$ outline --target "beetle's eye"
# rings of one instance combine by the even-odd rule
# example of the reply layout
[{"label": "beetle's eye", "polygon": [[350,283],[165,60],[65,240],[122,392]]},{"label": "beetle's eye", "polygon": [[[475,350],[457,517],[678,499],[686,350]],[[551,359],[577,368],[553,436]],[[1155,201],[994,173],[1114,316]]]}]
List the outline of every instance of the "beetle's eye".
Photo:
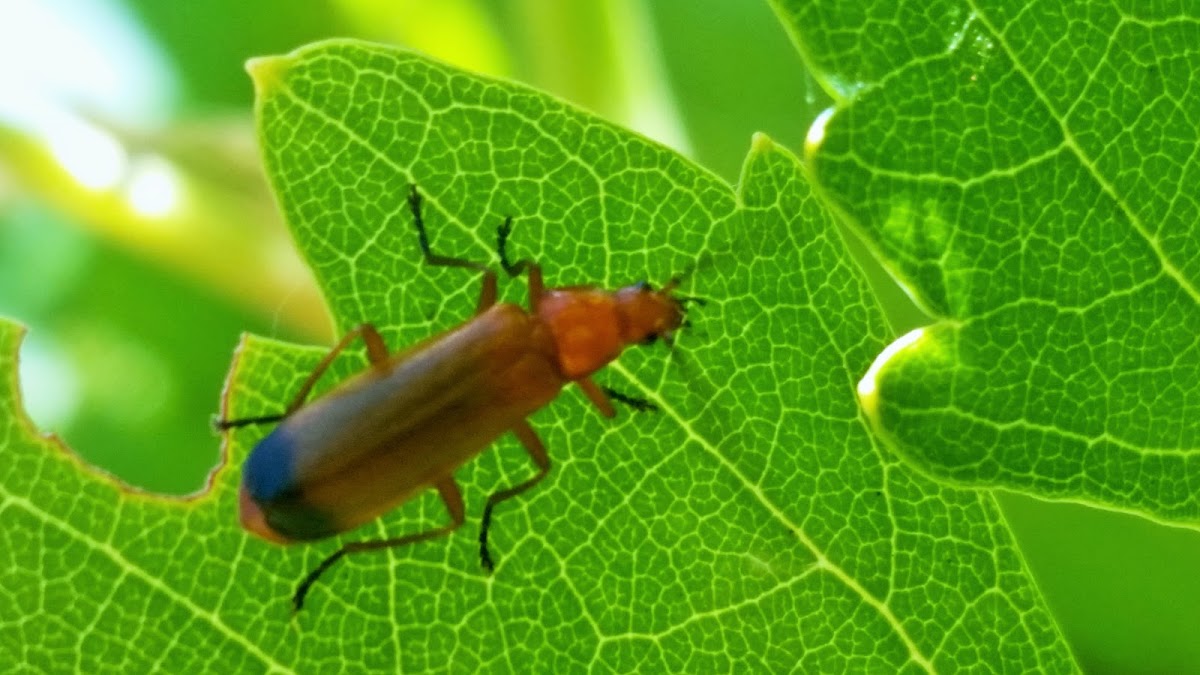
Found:
[{"label": "beetle's eye", "polygon": [[641,341],[641,345],[652,345],[656,342],[659,337],[658,334],[650,334]]},{"label": "beetle's eye", "polygon": [[633,286],[638,290],[644,292],[651,292],[654,290],[652,285],[647,281],[640,281]]}]

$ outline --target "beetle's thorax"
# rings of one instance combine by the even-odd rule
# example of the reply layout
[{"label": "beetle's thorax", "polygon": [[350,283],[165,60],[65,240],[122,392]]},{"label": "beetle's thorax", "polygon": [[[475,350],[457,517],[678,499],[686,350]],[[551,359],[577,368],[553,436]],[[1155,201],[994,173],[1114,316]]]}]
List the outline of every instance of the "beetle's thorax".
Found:
[{"label": "beetle's thorax", "polygon": [[564,379],[575,380],[588,376],[618,357],[626,346],[650,341],[659,336],[668,335],[679,327],[682,321],[682,313],[678,303],[667,293],[651,291],[645,284],[638,284],[611,292],[589,287],[572,287],[547,290],[537,301],[537,317],[548,327],[556,347],[561,372]]},{"label": "beetle's thorax", "polygon": [[548,328],[555,344],[560,370],[564,379],[574,380],[586,377],[617,357],[623,347],[616,302],[612,294],[598,289],[581,287],[550,289],[537,300],[537,316]]}]

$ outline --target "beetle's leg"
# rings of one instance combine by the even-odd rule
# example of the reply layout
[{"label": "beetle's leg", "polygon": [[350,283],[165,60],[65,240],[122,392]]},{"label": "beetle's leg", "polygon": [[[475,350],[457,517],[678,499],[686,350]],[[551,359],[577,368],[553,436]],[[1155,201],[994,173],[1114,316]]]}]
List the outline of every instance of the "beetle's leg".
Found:
[{"label": "beetle's leg", "polygon": [[490,573],[494,570],[494,562],[489,552],[487,544],[492,512],[495,506],[528,490],[544,479],[550,469],[550,459],[544,446],[532,428],[526,421],[520,420],[511,429],[526,449],[540,470],[534,477],[515,486],[496,492],[489,496],[484,509],[479,537],[481,565]]},{"label": "beetle's leg", "polygon": [[512,218],[508,217],[498,228],[497,237],[497,250],[502,267],[509,276],[515,277],[528,270],[528,284],[530,303],[530,311],[536,313],[538,304],[544,291],[542,274],[540,266],[527,259],[522,259],[512,263],[509,259],[507,249],[507,242],[512,230]]},{"label": "beetle's leg", "polygon": [[604,417],[615,417],[615,410],[612,404],[614,400],[630,407],[639,412],[657,411],[658,407],[647,399],[627,395],[608,387],[600,387],[590,378],[583,378],[575,381],[588,398],[598,409]]},{"label": "beetle's leg", "polygon": [[382,368],[388,360],[388,353],[386,345],[378,331],[372,324],[363,323],[352,329],[324,356],[301,386],[295,397],[282,414],[271,415],[231,420],[215,420],[213,425],[219,431],[255,424],[278,422],[292,414],[303,405],[315,384],[326,371],[340,353],[345,350],[355,338],[361,337],[367,348],[369,362],[376,368]]},{"label": "beetle's leg", "polygon": [[347,544],[325,559],[300,582],[293,597],[293,614],[302,609],[307,593],[320,576],[339,560],[349,554],[404,546],[418,542],[450,534],[462,525],[465,519],[465,509],[461,492],[451,475],[435,485],[451,518],[451,523],[443,527],[423,532],[392,539],[355,542]]},{"label": "beetle's leg", "polygon": [[636,397],[625,394],[609,387],[601,387],[602,391],[613,400],[617,401],[629,407],[638,412],[657,412],[659,407],[649,400],[644,398]]},{"label": "beetle's leg", "polygon": [[576,381],[580,388],[602,415],[610,418],[615,416],[615,410],[605,390],[597,386],[591,378],[586,377]]},{"label": "beetle's leg", "polygon": [[302,385],[296,396],[285,412],[285,416],[292,413],[303,405],[313,387],[341,352],[345,350],[355,338],[361,337],[367,348],[368,358],[371,365],[380,369],[384,367],[388,359],[388,351],[382,337],[376,328],[371,323],[362,323],[351,330],[325,355]]},{"label": "beetle's leg", "polygon": [[254,425],[275,423],[283,420],[287,416],[283,414],[276,414],[272,415],[259,416],[232,420],[227,420],[218,418],[214,415],[211,423],[214,430],[218,432]]},{"label": "beetle's leg", "polygon": [[536,313],[538,309],[538,305],[544,291],[541,269],[538,265],[530,265],[528,272],[528,290],[530,302],[530,311]]},{"label": "beetle's leg", "polygon": [[476,270],[483,274],[483,284],[476,312],[478,315],[496,303],[497,295],[497,283],[496,274],[484,264],[454,257],[440,255],[432,252],[422,212],[422,206],[423,200],[415,184],[411,184],[409,193],[408,202],[418,234],[419,242],[426,264],[433,266],[455,267]]}]

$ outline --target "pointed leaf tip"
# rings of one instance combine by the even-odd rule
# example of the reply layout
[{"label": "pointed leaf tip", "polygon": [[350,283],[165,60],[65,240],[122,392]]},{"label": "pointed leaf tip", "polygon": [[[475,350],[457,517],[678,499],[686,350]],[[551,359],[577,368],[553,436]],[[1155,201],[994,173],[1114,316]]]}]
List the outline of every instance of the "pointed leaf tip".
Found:
[{"label": "pointed leaf tip", "polygon": [[751,152],[756,153],[764,153],[774,149],[774,143],[769,136],[762,132],[755,132],[752,137],[751,148]]},{"label": "pointed leaf tip", "polygon": [[245,68],[254,83],[256,95],[260,97],[282,80],[290,64],[290,59],[285,56],[267,56],[248,59],[245,64]]}]

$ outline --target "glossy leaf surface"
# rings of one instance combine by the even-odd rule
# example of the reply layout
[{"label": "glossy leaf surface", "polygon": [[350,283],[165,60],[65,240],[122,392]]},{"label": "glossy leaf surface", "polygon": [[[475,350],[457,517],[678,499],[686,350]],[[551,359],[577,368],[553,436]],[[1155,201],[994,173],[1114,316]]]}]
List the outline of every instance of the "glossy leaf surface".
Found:
[{"label": "glossy leaf surface", "polygon": [[1200,178],[1200,87],[1200,17],[1181,6],[1137,3],[911,2],[869,5],[861,12],[832,11],[820,3],[776,2],[824,84],[842,100],[810,149],[819,181],[938,322],[885,359],[862,399],[874,420],[902,455],[939,479],[1088,503],[1200,527],[1200,207],[1193,187]]}]

